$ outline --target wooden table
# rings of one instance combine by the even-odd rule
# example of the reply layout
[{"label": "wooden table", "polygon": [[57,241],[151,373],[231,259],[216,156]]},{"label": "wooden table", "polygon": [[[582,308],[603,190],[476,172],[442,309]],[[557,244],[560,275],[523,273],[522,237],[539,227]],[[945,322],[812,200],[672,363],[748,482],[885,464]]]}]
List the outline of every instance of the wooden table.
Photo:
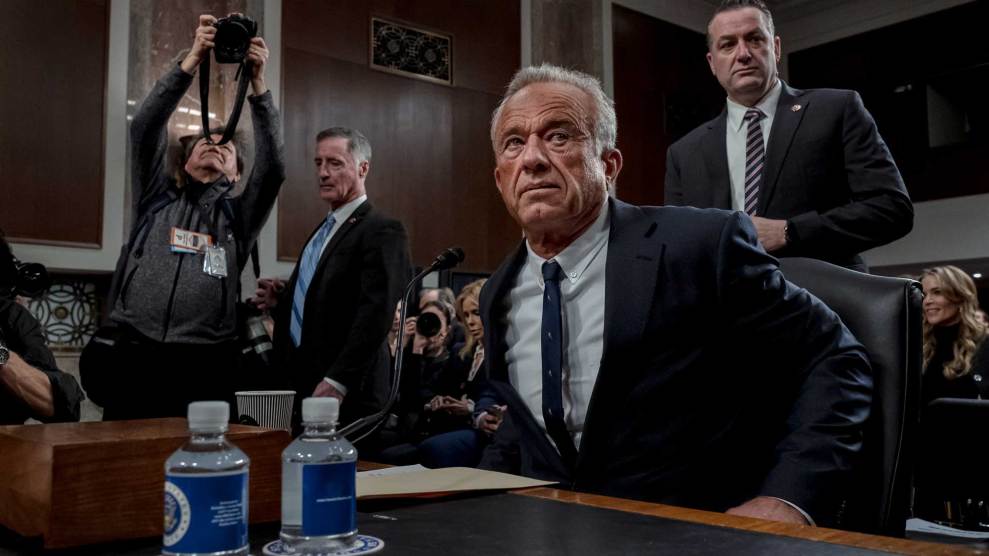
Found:
[{"label": "wooden table", "polygon": [[[389,499],[363,500],[358,503],[360,532],[382,538],[386,543],[385,554],[468,554],[472,556],[620,554],[668,553],[681,555],[700,554],[797,554],[814,556],[884,554],[965,555],[986,553],[967,547],[868,535],[817,527],[794,525],[664,505],[547,488],[535,488],[506,493],[477,494],[428,499]],[[160,537],[137,539],[72,548],[71,554],[105,555],[129,555],[159,554]],[[40,543],[0,530],[0,556],[38,552]],[[251,524],[250,533],[253,554],[260,554],[264,544],[278,537],[278,522]],[[277,515],[277,505],[270,500],[263,509],[266,514]],[[104,514],[103,519],[114,520],[114,516]],[[377,467],[362,463],[361,469]]]}]

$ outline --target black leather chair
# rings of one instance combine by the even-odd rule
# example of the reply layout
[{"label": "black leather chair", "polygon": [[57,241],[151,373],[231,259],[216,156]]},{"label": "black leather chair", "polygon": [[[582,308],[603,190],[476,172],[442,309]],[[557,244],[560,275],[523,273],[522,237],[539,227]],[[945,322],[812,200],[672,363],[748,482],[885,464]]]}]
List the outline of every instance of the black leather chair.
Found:
[{"label": "black leather chair", "polygon": [[864,274],[814,259],[784,258],[780,265],[783,274],[791,282],[802,287],[831,307],[868,351],[874,378],[874,394],[871,415],[866,425],[862,458],[855,471],[854,482],[837,521],[840,528],[902,537],[909,506],[914,447],[918,430],[922,360],[922,292],[917,281]]}]

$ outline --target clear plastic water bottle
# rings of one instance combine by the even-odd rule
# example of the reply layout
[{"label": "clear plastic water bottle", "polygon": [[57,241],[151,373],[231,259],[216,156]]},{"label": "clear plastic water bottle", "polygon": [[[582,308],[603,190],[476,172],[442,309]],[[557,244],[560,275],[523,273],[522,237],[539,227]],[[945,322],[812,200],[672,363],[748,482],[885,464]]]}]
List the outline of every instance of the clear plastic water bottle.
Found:
[{"label": "clear plastic water bottle", "polygon": [[229,417],[229,403],[221,401],[192,402],[188,407],[189,441],[165,461],[165,515],[162,553],[166,555],[245,555],[249,553],[248,530],[248,482],[249,460],[245,453],[225,439]]},{"label": "clear plastic water bottle", "polygon": [[350,545],[356,539],[356,469],[357,451],[347,440],[335,433],[340,403],[335,397],[305,398],[302,407],[304,432],[283,451],[282,458],[282,521],[280,539],[289,548],[297,552],[314,553],[336,550]]}]

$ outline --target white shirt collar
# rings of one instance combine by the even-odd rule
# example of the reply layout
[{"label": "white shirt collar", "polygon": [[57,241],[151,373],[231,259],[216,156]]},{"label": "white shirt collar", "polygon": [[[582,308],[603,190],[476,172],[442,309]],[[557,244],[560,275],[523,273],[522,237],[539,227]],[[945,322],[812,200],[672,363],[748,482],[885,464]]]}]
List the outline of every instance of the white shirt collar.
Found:
[{"label": "white shirt collar", "polygon": [[[766,116],[774,116],[782,89],[782,82],[778,77],[776,83],[773,87],[754,108],[759,109]],[[727,101],[728,120],[727,124],[729,129],[739,131],[744,123],[744,118],[745,112],[751,108],[743,105],[742,105],[728,98]]]},{"label": "white shirt collar", "polygon": [[365,194],[341,206],[335,210],[331,210],[328,214],[333,216],[337,225],[341,224],[347,220],[355,212],[357,208],[367,200],[367,195]]},{"label": "white shirt collar", "polygon": [[[610,231],[609,202],[607,196],[597,216],[593,223],[576,239],[562,251],[550,260],[554,260],[560,265],[570,283],[577,283],[590,264],[601,250],[607,243]],[[526,239],[526,246],[528,253],[526,264],[526,272],[532,272],[541,288],[543,285],[542,264],[547,261],[534,252]]]}]

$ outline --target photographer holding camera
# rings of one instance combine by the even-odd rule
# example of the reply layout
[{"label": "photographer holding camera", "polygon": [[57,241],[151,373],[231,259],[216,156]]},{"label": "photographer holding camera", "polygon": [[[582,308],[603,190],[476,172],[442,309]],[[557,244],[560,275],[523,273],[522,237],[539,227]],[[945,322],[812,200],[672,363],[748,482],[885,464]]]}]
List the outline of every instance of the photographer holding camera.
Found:
[{"label": "photographer holding camera", "polygon": [[461,364],[458,358],[452,358],[447,343],[455,308],[442,301],[429,301],[423,304],[418,316],[406,318],[406,330],[411,332],[412,339],[404,346],[399,397],[394,409],[398,421],[383,435],[382,444],[388,446],[375,459],[384,463],[399,464],[417,463],[416,447],[421,441],[432,435],[452,429],[450,416],[439,405],[445,396],[454,395],[454,388],[443,379],[451,374],[449,366]]},{"label": "photographer holding camera", "polygon": [[[117,326],[102,343],[114,348],[94,347],[81,363],[84,381],[91,398],[105,408],[104,420],[184,415],[189,401],[208,399],[232,400],[239,354],[235,314],[240,274],[277,196],[285,175],[279,115],[263,76],[269,52],[263,39],[254,36],[257,24],[237,13],[221,20],[209,15],[200,15],[193,45],[182,61],[159,80],[135,114],[131,123],[133,227],[116,269],[111,296],[111,322]],[[212,50],[221,64],[238,55],[245,61],[240,79],[248,78],[254,95],[249,96],[254,134],[254,166],[242,193],[233,197],[244,167],[239,141],[225,142],[222,128],[184,142],[185,152],[174,176],[166,166],[168,144],[167,123],[202,65],[204,79]],[[237,109],[228,125],[235,128]]]},{"label": "photographer holding camera", "polygon": [[59,370],[52,354],[46,345],[40,324],[25,308],[16,302],[16,295],[23,293],[30,288],[15,262],[10,248],[0,231],[0,425],[20,424],[30,417],[46,422],[79,421],[80,403],[84,396],[74,377]]}]

